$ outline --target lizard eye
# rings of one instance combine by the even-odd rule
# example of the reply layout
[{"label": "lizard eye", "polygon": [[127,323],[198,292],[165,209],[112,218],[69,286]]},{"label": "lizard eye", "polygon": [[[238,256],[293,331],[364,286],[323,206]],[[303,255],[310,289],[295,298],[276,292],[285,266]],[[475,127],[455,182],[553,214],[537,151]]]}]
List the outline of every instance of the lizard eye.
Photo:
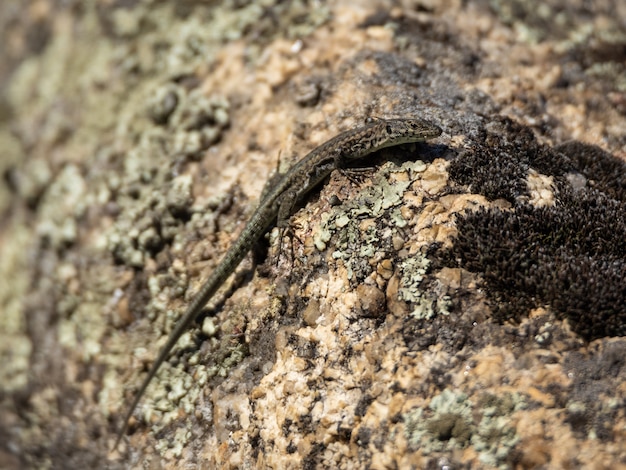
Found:
[{"label": "lizard eye", "polygon": [[390,125],[388,123],[386,126],[386,130],[387,134],[392,134],[392,129]]}]

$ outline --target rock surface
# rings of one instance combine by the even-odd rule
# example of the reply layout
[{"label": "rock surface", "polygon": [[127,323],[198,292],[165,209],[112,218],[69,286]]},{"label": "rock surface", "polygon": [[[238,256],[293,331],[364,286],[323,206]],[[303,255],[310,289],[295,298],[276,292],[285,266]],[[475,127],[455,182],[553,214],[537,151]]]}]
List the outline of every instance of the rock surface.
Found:
[{"label": "rock surface", "polygon": [[[58,2],[35,0],[0,4],[0,142],[1,148],[0,229],[0,468],[626,468],[626,86],[626,8],[623,2],[545,1],[276,2]],[[325,140],[370,118],[418,116],[440,124],[445,133],[433,142],[381,150],[365,173],[336,172],[292,217],[289,237],[269,236],[206,313],[182,339],[143,399],[120,449],[110,451],[123,413],[177,318],[238,233],[275,168],[282,171]]]}]

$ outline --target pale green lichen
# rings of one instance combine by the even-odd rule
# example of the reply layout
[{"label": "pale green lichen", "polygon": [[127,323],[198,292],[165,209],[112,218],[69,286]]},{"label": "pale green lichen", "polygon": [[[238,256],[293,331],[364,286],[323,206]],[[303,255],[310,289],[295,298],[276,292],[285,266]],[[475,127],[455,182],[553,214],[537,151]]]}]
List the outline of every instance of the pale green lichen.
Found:
[{"label": "pale green lichen", "polygon": [[417,253],[402,260],[400,267],[400,286],[398,292],[398,297],[412,304],[413,308],[411,315],[418,319],[431,319],[434,315],[438,314],[448,315],[453,302],[449,295],[440,295],[432,289],[425,289],[421,285],[430,267],[430,260],[423,254]]},{"label": "pale green lichen", "polygon": [[474,448],[479,454],[479,461],[487,465],[494,467],[508,468],[507,464],[502,464],[506,460],[512,449],[520,440],[515,429],[511,427],[510,418],[503,416],[483,416],[483,418],[472,435],[471,442]]},{"label": "pale green lichen", "polygon": [[405,427],[405,435],[410,446],[415,449],[420,449],[427,455],[433,452],[447,451],[457,448],[462,448],[466,446],[471,436],[472,410],[472,404],[465,393],[456,393],[446,389],[440,394],[433,397],[429,405],[431,412],[425,415],[423,408],[416,408],[407,413],[404,417]]},{"label": "pale green lichen", "polygon": [[157,126],[147,125],[143,131],[138,129],[136,137],[137,145],[128,151],[128,158],[124,160],[124,171],[121,175],[121,180],[115,182],[116,191],[121,194],[117,199],[123,210],[109,234],[109,248],[116,260],[133,267],[141,267],[150,256],[175,237],[181,230],[186,215],[192,210],[193,200],[191,189],[193,180],[190,175],[179,175],[170,180],[172,163],[178,157],[195,157],[215,142],[229,123],[228,113],[229,107],[228,102],[221,98],[203,96],[197,89],[189,92],[173,84],[166,84],[164,93],[156,93],[158,98],[151,97],[144,105]]},{"label": "pale green lichen", "polygon": [[228,348],[228,355],[218,364],[216,366],[207,368],[207,374],[210,376],[215,376],[226,377],[232,368],[240,363],[247,356],[247,347],[242,344],[238,344],[238,345]]},{"label": "pale green lichen", "polygon": [[[372,183],[360,191],[352,198],[333,208],[331,212],[322,215],[320,228],[313,236],[315,245],[319,250],[324,250],[335,233],[334,250],[332,254],[334,259],[343,260],[348,279],[352,281],[362,280],[370,274],[374,263],[367,261],[379,259],[397,257],[397,252],[393,243],[394,234],[407,227],[409,223],[402,215],[402,206],[405,194],[428,167],[422,160],[403,162],[400,166],[390,163],[383,165],[372,179]],[[447,314],[452,304],[450,296],[438,294],[431,289],[422,288],[421,284],[428,272],[431,263],[426,255],[418,252],[410,255],[404,255],[399,261],[400,284],[399,291],[399,298],[412,304],[412,315],[421,319],[429,319],[438,313]],[[361,222],[367,219],[375,219],[363,229]]]},{"label": "pale green lichen", "polygon": [[480,402],[482,417],[471,437],[471,443],[479,454],[479,460],[483,463],[494,467],[507,468],[505,462],[511,451],[520,439],[512,425],[510,416],[513,412],[526,408],[526,401],[524,396],[518,393],[505,393],[500,396],[491,395],[487,394]]},{"label": "pale green lichen", "polygon": [[[412,162],[408,161],[399,166],[389,163],[382,166],[372,179],[371,183],[341,205],[334,207],[330,213],[322,215],[320,227],[313,236],[315,246],[321,250],[325,249],[332,236],[336,233],[335,248],[333,258],[343,260],[348,271],[348,278],[352,280],[364,279],[372,269],[370,265],[363,263],[363,259],[370,259],[389,248],[393,233],[407,225],[399,209],[404,194],[412,182],[411,178],[396,178],[393,174],[405,174],[414,175],[421,172],[425,167],[422,161]],[[368,219],[375,219],[374,223],[370,224],[363,230],[360,226],[361,220]],[[382,219],[384,214],[385,220],[380,227],[377,221]]]},{"label": "pale green lichen", "polygon": [[44,194],[40,203],[37,231],[40,236],[45,238],[56,248],[75,242],[77,235],[77,219],[81,217],[86,209],[84,200],[87,189],[86,183],[77,165],[67,165],[51,182]]},{"label": "pale green lichen", "polygon": [[399,295],[401,299],[412,302],[416,302],[420,300],[422,296],[422,292],[418,289],[427,272],[430,265],[430,262],[427,257],[418,253],[403,260],[400,270],[401,271]]},{"label": "pale green lichen", "polygon": [[397,208],[393,208],[390,212],[390,219],[392,222],[393,226],[394,226],[401,229],[401,228],[405,228],[408,224],[406,220],[402,215],[400,208],[396,207]]},{"label": "pale green lichen", "polygon": [[30,284],[27,266],[27,260],[24,254],[28,252],[30,231],[26,225],[14,225],[7,228],[4,234],[4,242],[0,244],[0,277],[6,280],[11,278],[11,282],[0,282],[0,303],[2,310],[0,317],[0,361],[2,365],[0,369],[0,392],[8,394],[23,389],[27,386],[32,344],[28,336],[26,319],[23,314],[22,302],[28,291]]},{"label": "pale green lichen", "polygon": [[510,415],[526,406],[524,398],[521,394],[504,393],[501,398],[486,394],[477,406],[471,401],[465,393],[456,392],[446,389],[440,394],[432,398],[427,410],[417,407],[404,415],[404,432],[411,449],[420,450],[426,455],[434,453],[447,453],[471,446],[477,451],[480,462],[495,468],[507,468],[506,462],[511,451],[519,441],[519,437],[512,425]]}]

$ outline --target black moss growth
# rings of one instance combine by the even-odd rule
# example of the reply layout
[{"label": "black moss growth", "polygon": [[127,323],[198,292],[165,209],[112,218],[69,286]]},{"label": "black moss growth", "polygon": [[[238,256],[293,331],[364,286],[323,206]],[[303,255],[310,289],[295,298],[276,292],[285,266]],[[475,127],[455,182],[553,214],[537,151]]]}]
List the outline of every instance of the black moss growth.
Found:
[{"label": "black moss growth", "polygon": [[[548,305],[562,318],[566,318],[577,333],[589,340],[605,336],[626,336],[626,164],[596,147],[573,141],[554,149],[539,145],[528,131],[518,128],[504,120],[505,133],[486,137],[489,149],[475,147],[452,164],[451,177],[457,183],[469,186],[471,191],[480,193],[489,198],[503,198],[513,203],[513,210],[503,211],[496,209],[468,213],[457,218],[458,235],[451,249],[441,253],[444,263],[482,274],[487,292],[498,321],[518,320],[532,308]],[[555,177],[557,204],[546,208],[535,208],[518,197],[527,194],[525,179],[529,168]],[[567,174],[577,174],[579,183],[574,187],[568,183]]]},{"label": "black moss growth", "polygon": [[560,176],[573,170],[572,163],[566,156],[547,147],[538,145],[531,130],[521,126],[508,119],[504,118],[492,124],[493,132],[485,130],[481,140],[470,144],[449,167],[449,174],[452,180],[459,184],[467,186],[470,192],[481,194],[491,200],[501,198],[513,203],[518,197],[529,195],[525,180],[530,167],[541,173]]},{"label": "black moss growth", "polygon": [[596,189],[621,202],[626,202],[626,166],[624,162],[612,156],[596,146],[584,144],[576,141],[570,141],[554,148],[555,150],[568,157],[579,171],[588,178],[588,186]]}]

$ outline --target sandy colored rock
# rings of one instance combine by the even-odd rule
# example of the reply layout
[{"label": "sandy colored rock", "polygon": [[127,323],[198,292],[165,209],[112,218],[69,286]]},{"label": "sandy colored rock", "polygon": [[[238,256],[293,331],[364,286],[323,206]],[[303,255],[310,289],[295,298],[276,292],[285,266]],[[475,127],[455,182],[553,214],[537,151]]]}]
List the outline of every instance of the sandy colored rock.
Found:
[{"label": "sandy colored rock", "polygon": [[[87,2],[79,7],[39,0],[30,2],[5,1],[0,7],[0,141],[2,145],[0,196],[0,306],[0,468],[540,468],[619,468],[624,465],[626,348],[623,305],[626,163],[623,36],[624,2],[432,2],[210,2]],[[432,142],[382,150],[359,171],[336,172],[296,209],[286,238],[271,234],[242,266],[172,353],[131,420],[131,430],[118,450],[110,451],[125,410],[176,320],[251,215],[267,179],[338,133],[371,119],[409,116],[433,120],[445,132]]]}]

